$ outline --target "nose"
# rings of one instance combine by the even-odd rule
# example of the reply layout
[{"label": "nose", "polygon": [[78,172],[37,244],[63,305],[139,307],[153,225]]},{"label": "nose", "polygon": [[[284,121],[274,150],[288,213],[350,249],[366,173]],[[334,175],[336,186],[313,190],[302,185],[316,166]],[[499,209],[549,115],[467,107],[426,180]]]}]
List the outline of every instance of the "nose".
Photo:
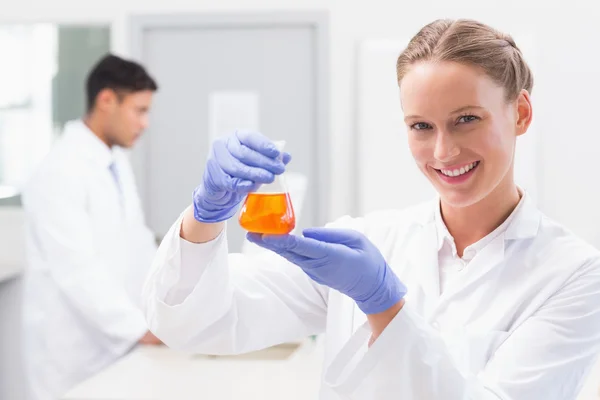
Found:
[{"label": "nose", "polygon": [[440,130],[436,135],[436,139],[434,152],[434,156],[438,161],[445,162],[451,161],[453,158],[457,157],[460,153],[460,149],[455,140],[451,134]]},{"label": "nose", "polygon": [[147,115],[143,115],[140,119],[140,126],[141,130],[145,130],[148,126],[149,124],[148,117]]}]

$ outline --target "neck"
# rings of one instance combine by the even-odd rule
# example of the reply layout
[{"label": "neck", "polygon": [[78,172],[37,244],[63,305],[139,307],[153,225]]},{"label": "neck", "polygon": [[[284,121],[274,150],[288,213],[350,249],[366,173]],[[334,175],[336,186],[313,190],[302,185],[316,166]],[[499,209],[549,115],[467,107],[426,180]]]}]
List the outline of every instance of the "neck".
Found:
[{"label": "neck", "polygon": [[93,113],[88,113],[83,119],[84,124],[89,128],[91,132],[101,140],[107,147],[112,148],[113,144],[108,139],[104,132],[104,128],[99,118]]},{"label": "neck", "polygon": [[465,248],[486,236],[502,224],[510,215],[519,203],[521,196],[512,178],[504,184],[500,184],[490,194],[480,201],[468,207],[454,207],[441,201],[441,207],[442,217],[450,233],[454,239],[458,253],[461,258]]}]

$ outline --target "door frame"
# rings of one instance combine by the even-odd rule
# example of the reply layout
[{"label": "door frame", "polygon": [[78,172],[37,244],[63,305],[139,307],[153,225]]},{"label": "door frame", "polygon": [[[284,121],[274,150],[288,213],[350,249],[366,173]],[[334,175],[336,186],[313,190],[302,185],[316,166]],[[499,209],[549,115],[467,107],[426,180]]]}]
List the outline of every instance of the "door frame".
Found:
[{"label": "door frame", "polygon": [[[331,135],[329,113],[330,102],[329,93],[330,82],[329,39],[329,13],[325,11],[303,11],[296,12],[284,11],[267,12],[201,13],[132,15],[129,19],[129,53],[131,58],[143,64],[145,32],[154,29],[183,29],[188,28],[209,29],[240,28],[309,27],[313,32],[315,53],[314,72],[315,79],[314,98],[314,112],[315,118],[313,154],[317,155],[318,166],[308,178],[311,186],[318,189],[317,203],[313,205],[315,210],[316,225],[322,225],[328,222],[329,217],[330,165],[330,147]],[[153,194],[147,192],[145,168],[145,142],[143,138],[132,153],[131,161],[137,180],[142,200]],[[147,211],[147,204],[143,204]]]}]

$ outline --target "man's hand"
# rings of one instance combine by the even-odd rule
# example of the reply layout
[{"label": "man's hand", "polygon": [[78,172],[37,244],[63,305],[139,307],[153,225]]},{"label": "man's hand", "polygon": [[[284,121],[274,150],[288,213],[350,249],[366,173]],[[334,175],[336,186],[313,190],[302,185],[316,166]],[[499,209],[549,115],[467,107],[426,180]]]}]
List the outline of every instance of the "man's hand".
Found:
[{"label": "man's hand", "polygon": [[139,344],[146,345],[159,345],[163,344],[162,341],[149,331],[138,341]]}]

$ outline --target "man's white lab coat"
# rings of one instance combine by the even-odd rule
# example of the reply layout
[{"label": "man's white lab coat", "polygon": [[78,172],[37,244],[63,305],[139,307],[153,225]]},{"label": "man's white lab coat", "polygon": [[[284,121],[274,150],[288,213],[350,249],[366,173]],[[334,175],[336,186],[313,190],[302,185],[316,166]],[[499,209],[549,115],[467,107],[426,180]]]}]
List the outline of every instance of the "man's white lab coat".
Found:
[{"label": "man's white lab coat", "polygon": [[[144,280],[156,251],[154,237],[145,224],[130,165],[123,150],[114,147],[112,151],[91,132],[82,121],[71,121],[65,128],[64,132],[25,189],[23,199],[27,222],[28,268],[25,281],[24,314],[25,352],[33,400],[55,399],[69,389],[126,354],[147,331],[147,325],[140,310],[139,297]],[[109,168],[113,163],[117,174],[115,179]]]},{"label": "man's white lab coat", "polygon": [[438,238],[435,216],[437,201],[402,211],[377,212],[360,219],[342,218],[330,226],[356,229],[366,234],[378,247],[390,265],[409,289],[405,306],[369,349],[370,330],[365,316],[348,297],[315,283],[297,267],[274,254],[252,255],[229,254],[224,234],[207,244],[192,244],[179,238],[181,219],[176,222],[159,249],[144,290],[146,317],[153,332],[170,346],[193,352],[223,354],[247,352],[325,331],[325,356],[321,400],[388,400],[486,399],[523,400],[567,400],[575,398],[599,350],[600,338],[600,257],[598,251],[543,215],[526,194],[507,227],[486,244],[439,295]]}]

